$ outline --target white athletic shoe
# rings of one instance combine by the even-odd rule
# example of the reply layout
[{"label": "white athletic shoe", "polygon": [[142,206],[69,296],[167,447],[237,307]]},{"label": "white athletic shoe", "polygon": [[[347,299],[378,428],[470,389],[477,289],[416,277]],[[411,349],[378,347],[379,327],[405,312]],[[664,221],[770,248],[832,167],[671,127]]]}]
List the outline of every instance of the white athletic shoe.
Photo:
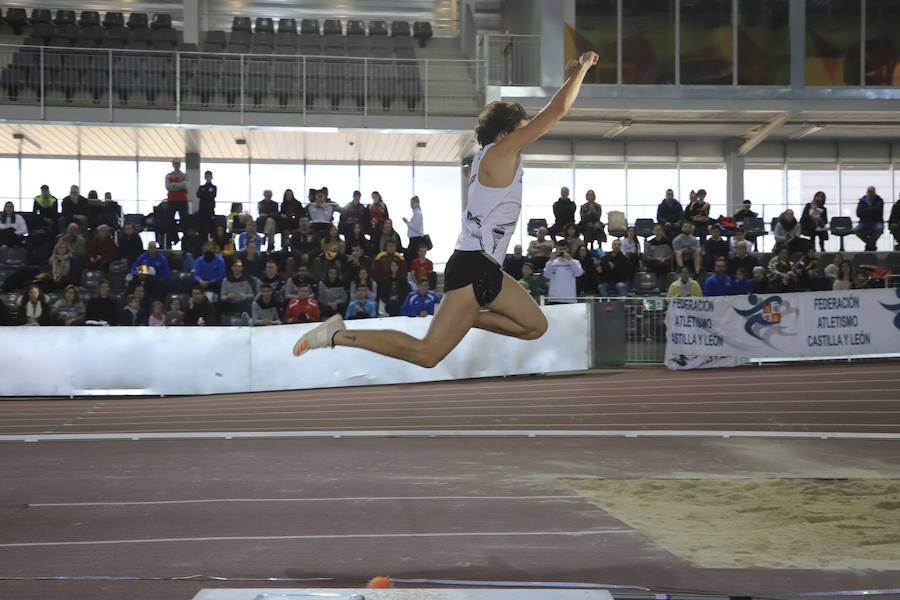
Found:
[{"label": "white athletic shoe", "polygon": [[336,333],[346,329],[343,319],[340,315],[335,315],[324,322],[318,325],[301,337],[295,344],[293,348],[293,354],[298,357],[313,349],[333,347],[333,338]]}]

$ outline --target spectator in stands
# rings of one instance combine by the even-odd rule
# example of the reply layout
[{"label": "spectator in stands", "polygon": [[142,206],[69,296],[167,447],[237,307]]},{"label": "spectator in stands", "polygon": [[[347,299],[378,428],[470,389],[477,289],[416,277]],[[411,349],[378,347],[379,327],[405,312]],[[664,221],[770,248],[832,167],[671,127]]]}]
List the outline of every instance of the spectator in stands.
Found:
[{"label": "spectator in stands", "polygon": [[244,250],[236,255],[236,259],[240,259],[244,266],[244,274],[249,278],[258,278],[262,272],[266,261],[265,257],[259,253],[258,248],[255,242],[250,241]]},{"label": "spectator in stands", "polygon": [[658,280],[660,280],[672,271],[673,252],[672,247],[666,235],[664,225],[657,223],[654,227],[654,237],[645,244],[643,258],[643,262],[646,268],[657,276]]},{"label": "spectator in stands", "polygon": [[852,289],[857,290],[870,289],[871,287],[869,278],[867,274],[866,269],[861,267],[855,271]]},{"label": "spectator in stands", "polygon": [[67,226],[72,223],[77,223],[81,229],[87,231],[89,225],[88,216],[88,202],[86,198],[80,195],[78,185],[73,185],[70,189],[70,194],[62,201],[62,219],[61,226]]},{"label": "spectator in stands", "polygon": [[418,254],[418,249],[420,245],[428,246],[428,239],[425,234],[424,229],[423,217],[418,196],[413,196],[410,201],[412,215],[410,219],[403,217],[403,222],[407,225],[408,231],[408,244],[405,257],[409,265]]},{"label": "spectator in stands", "polygon": [[199,231],[193,226],[189,226],[181,241],[182,261],[182,266],[181,270],[184,272],[192,272],[194,261],[202,255],[204,242],[209,238],[201,235]]},{"label": "spectator in stands", "polygon": [[281,324],[280,305],[271,286],[267,284],[261,284],[259,295],[252,303],[251,325],[256,326],[262,326],[277,325]]},{"label": "spectator in stands", "polygon": [[555,243],[547,238],[548,230],[544,227],[540,227],[537,232],[537,237],[529,243],[527,257],[532,262],[536,269],[543,269],[555,248]]},{"label": "spectator in stands", "polygon": [[133,295],[128,295],[126,301],[126,305],[121,311],[119,322],[119,326],[137,326],[146,325],[148,317],[141,307],[138,299]]},{"label": "spectator in stands", "polygon": [[300,264],[310,265],[313,259],[321,253],[321,248],[320,237],[313,229],[311,225],[310,218],[306,216],[301,216],[299,221],[298,230],[293,233],[291,237],[290,254]]},{"label": "spectator in stands", "polygon": [[785,245],[791,254],[804,251],[807,245],[807,241],[800,237],[801,231],[800,223],[796,219],[792,209],[787,209],[778,217],[775,227],[773,231],[773,235],[776,241],[775,250]]},{"label": "spectator in stands", "polygon": [[787,245],[782,245],[770,261],[767,270],[768,278],[773,291],[780,292],[792,292],[797,290],[797,272],[793,269],[794,266],[790,259],[790,252]]},{"label": "spectator in stands", "polygon": [[217,226],[213,234],[210,239],[213,244],[214,252],[220,255],[224,258],[231,258],[236,252],[235,245],[231,234],[227,233],[222,226]]},{"label": "spectator in stands", "polygon": [[84,238],[80,233],[80,226],[76,223],[69,223],[66,228],[66,232],[59,237],[55,246],[65,245],[68,249],[73,259],[80,260],[84,258],[86,251],[86,246]]},{"label": "spectator in stands", "polygon": [[41,228],[46,229],[56,235],[59,230],[58,222],[59,220],[59,206],[57,198],[50,193],[49,186],[45,184],[40,187],[41,193],[34,197],[33,214],[42,221]]},{"label": "spectator in stands", "polygon": [[255,279],[247,277],[244,273],[243,262],[239,259],[235,259],[231,266],[231,273],[221,283],[221,313],[225,314],[240,313],[249,313],[251,309],[251,302],[257,293]]},{"label": "spectator in stands", "polygon": [[157,244],[154,240],[148,243],[147,250],[136,259],[131,269],[132,281],[133,285],[140,283],[144,285],[152,299],[159,299],[164,292],[166,283],[171,279],[170,265],[165,255],[159,253]]},{"label": "spectator in stands", "polygon": [[731,277],[727,273],[727,258],[719,256],[714,263],[714,271],[705,281],[703,286],[704,296],[711,297],[733,295],[733,282]]},{"label": "spectator in stands", "polygon": [[370,225],[371,219],[369,212],[368,207],[361,203],[361,192],[357,190],[353,192],[352,201],[346,205],[341,212],[339,223],[339,228],[342,235],[349,239],[351,233],[356,225],[360,225],[363,230]]},{"label": "spectator in stands", "polygon": [[769,280],[768,280],[766,267],[758,266],[753,268],[751,281],[753,288],[753,292],[759,294],[766,294],[770,292]]},{"label": "spectator in stands", "polygon": [[373,262],[373,275],[375,280],[381,285],[381,280],[389,276],[389,265],[395,261],[399,264],[401,276],[406,277],[407,271],[405,261],[397,252],[396,242],[390,241],[386,244],[386,249],[378,254]]},{"label": "spectator in stands", "polygon": [[371,194],[372,204],[368,207],[369,211],[371,231],[373,235],[382,229],[383,224],[389,217],[389,211],[379,192],[373,191]]},{"label": "spectator in stands", "polygon": [[575,216],[577,209],[575,202],[569,196],[570,192],[569,188],[564,186],[560,190],[560,197],[553,205],[554,223],[548,230],[554,243],[558,235],[563,235],[567,225],[576,223]]},{"label": "spectator in stands", "polygon": [[743,267],[738,267],[734,275],[732,289],[732,295],[747,295],[753,293],[754,289],[752,280],[748,278],[747,273]]},{"label": "spectator in stands", "polygon": [[577,298],[577,278],[582,275],[582,268],[580,263],[572,258],[567,245],[561,240],[560,245],[553,252],[543,272],[543,276],[549,281],[549,289],[547,297],[548,303],[575,303]]},{"label": "spectator in stands", "polygon": [[370,300],[377,301],[378,297],[378,287],[376,282],[371,277],[368,270],[363,268],[354,276],[349,285],[349,296],[352,298],[356,298],[357,294],[356,293],[358,288],[366,288],[367,296]]},{"label": "spectator in stands", "polygon": [[85,317],[85,306],[80,297],[78,287],[71,284],[66,286],[63,296],[53,305],[51,313],[52,319],[55,324],[66,326],[83,325]]},{"label": "spectator in stands", "polygon": [[226,216],[226,232],[229,234],[233,234],[238,232],[243,229],[244,225],[240,223],[240,218],[243,213],[242,203],[238,202],[232,202],[230,208],[229,212]]},{"label": "spectator in stands", "polygon": [[519,281],[529,292],[530,295],[537,301],[543,293],[544,280],[542,276],[535,274],[534,269],[534,265],[530,262],[523,263],[522,273],[522,277]]},{"label": "spectator in stands", "polygon": [[375,301],[369,297],[369,290],[363,285],[354,288],[354,293],[352,293],[353,300],[348,305],[344,317],[347,320],[374,318],[377,316],[377,307]]},{"label": "spectator in stands", "polygon": [[325,247],[324,254],[315,259],[312,266],[312,275],[318,280],[323,280],[325,277],[329,268],[335,268],[338,272],[338,278],[344,281],[346,268],[345,265],[345,257],[339,252],[339,248],[335,243]]},{"label": "spectator in stands", "polygon": [[371,271],[373,260],[364,254],[363,246],[358,242],[354,242],[350,244],[351,252],[346,261],[346,274],[348,278],[354,278],[362,268]]},{"label": "spectator in stands", "polygon": [[72,255],[67,245],[57,245],[54,250],[53,254],[49,260],[50,274],[54,289],[59,289],[77,281],[77,276],[72,264]]},{"label": "spectator in stands", "polygon": [[802,234],[810,238],[813,248],[815,245],[815,241],[818,237],[819,243],[820,251],[825,252],[824,243],[828,238],[828,218],[827,209],[825,206],[826,196],[823,191],[816,192],[812,201],[806,204],[801,215],[800,221]]},{"label": "spectator in stands", "polygon": [[582,270],[582,275],[576,278],[576,287],[578,295],[592,295],[597,291],[598,277],[596,269],[597,264],[592,254],[585,245],[580,246],[575,254],[575,259],[581,264]]},{"label": "spectator in stands", "polygon": [[391,241],[395,242],[397,252],[403,253],[403,249],[400,237],[398,233],[393,228],[391,219],[386,219],[383,223],[380,231],[376,233],[374,245],[376,249],[380,252],[385,250],[387,246]]},{"label": "spectator in stands", "polygon": [[184,324],[184,313],[181,309],[181,300],[176,296],[171,298],[169,305],[169,309],[166,313],[166,326],[180,326]]},{"label": "spectator in stands", "polygon": [[341,238],[337,227],[333,225],[328,228],[328,229],[325,235],[320,242],[322,254],[324,253],[329,246],[336,246],[338,254],[345,254],[345,243]]},{"label": "spectator in stands", "polygon": [[135,232],[133,223],[125,223],[117,238],[118,256],[127,259],[129,268],[143,251],[143,243],[138,234]]},{"label": "spectator in stands", "polygon": [[[275,235],[280,229],[280,213],[278,203],[271,198],[273,194],[271,190],[264,190],[263,195],[263,200],[258,202],[258,209],[259,217],[256,223],[257,229],[263,232],[268,245],[268,251],[273,252],[275,248]],[[262,248],[261,244],[258,248]]]},{"label": "spectator in stands", "polygon": [[98,290],[98,295],[87,302],[85,314],[85,324],[110,325],[117,325],[119,318],[119,312],[117,300],[110,296],[110,287],[108,282],[104,280],[99,283]]},{"label": "spectator in stands", "polygon": [[630,290],[631,284],[634,273],[630,259],[621,252],[621,241],[615,238],[612,242],[612,249],[600,259],[597,270],[599,275],[598,282],[598,291],[602,297],[610,297],[610,290],[614,289],[617,297],[625,297]]},{"label": "spectator in stands", "polygon": [[311,291],[318,288],[318,280],[310,274],[307,266],[303,265],[299,265],[296,270],[293,276],[286,281],[285,288],[285,294],[286,298],[292,298],[296,296],[300,288],[304,285],[309,286]]},{"label": "spectator in stands", "polygon": [[146,326],[166,326],[166,317],[163,303],[157,300],[152,303],[151,310],[148,316]]},{"label": "spectator in stands", "polygon": [[148,312],[152,304],[153,298],[147,295],[146,289],[144,285],[136,285],[133,290],[133,294],[138,301],[140,307],[146,311],[144,312]]},{"label": "spectator in stands", "polygon": [[637,271],[640,264],[641,246],[634,227],[630,226],[626,228],[626,233],[625,237],[621,239],[621,251],[630,261],[633,273]]},{"label": "spectator in stands", "polygon": [[306,284],[302,284],[297,291],[297,296],[291,299],[288,303],[285,312],[284,322],[287,324],[317,322],[321,320],[321,312],[317,300],[310,297],[310,287]]},{"label": "spectator in stands", "polygon": [[250,241],[255,241],[258,249],[262,248],[264,246],[266,238],[257,232],[257,227],[254,221],[251,220],[247,223],[245,231],[238,235],[238,241],[237,250],[242,251],[246,249],[247,245]]},{"label": "spectator in stands", "polygon": [[892,234],[894,238],[894,251],[900,251],[900,198],[895,202],[890,213],[888,222],[889,226],[889,230]]},{"label": "spectator in stands", "polygon": [[216,314],[212,303],[206,296],[204,292],[204,288],[198,285],[192,287],[187,310],[184,317],[184,325],[189,326],[212,326],[216,324]]},{"label": "spectator in stands", "polygon": [[286,189],[284,193],[281,208],[281,217],[280,219],[283,235],[298,228],[300,216],[308,216],[306,209],[302,206],[301,202],[296,198],[292,189]]},{"label": "spectator in stands", "polygon": [[21,246],[25,237],[28,233],[27,225],[24,216],[16,214],[13,202],[5,202],[3,211],[0,215],[0,247],[17,246]]},{"label": "spectator in stands", "polygon": [[669,239],[677,236],[680,224],[684,218],[684,211],[682,206],[678,200],[674,198],[674,193],[672,189],[667,189],[665,193],[665,197],[658,206],[656,222],[664,227],[666,235]]},{"label": "spectator in stands", "polygon": [[512,254],[507,254],[502,265],[503,270],[515,279],[518,280],[522,278],[522,265],[524,265],[527,259],[522,253],[522,246],[519,244],[515,244]]},{"label": "spectator in stands", "polygon": [[798,261],[794,265],[798,278],[798,285],[802,291],[821,291],[830,289],[830,281],[826,281],[824,275],[819,259],[814,247],[810,246],[806,250],[803,257]]},{"label": "spectator in stands", "polygon": [[416,290],[409,293],[404,302],[401,312],[402,316],[413,317],[425,317],[430,315],[434,315],[436,306],[441,301],[441,297],[436,293],[430,290],[427,279],[422,278],[416,281]]},{"label": "spectator in stands", "polygon": [[204,245],[203,257],[195,262],[194,267],[194,279],[202,291],[206,292],[219,292],[226,273],[225,262],[223,257],[215,253],[215,247],[214,242],[210,241]]},{"label": "spectator in stands", "polygon": [[326,202],[326,196],[324,190],[317,190],[315,197],[315,202],[307,207],[311,222],[311,227],[320,237],[324,237],[333,223],[334,207]]},{"label": "spectator in stands", "polygon": [[703,293],[698,282],[691,277],[692,273],[688,266],[681,266],[679,272],[679,278],[671,283],[667,291],[667,298],[690,297],[702,297]]},{"label": "spectator in stands", "polygon": [[690,202],[685,211],[685,219],[689,220],[695,224],[695,230],[700,238],[701,242],[705,241],[706,231],[708,230],[710,205],[705,199],[707,195],[706,190],[700,188],[696,193],[692,192],[690,198]]},{"label": "spectator in stands", "polygon": [[733,215],[734,220],[737,222],[739,227],[743,227],[743,222],[748,218],[755,218],[759,215],[751,209],[752,203],[749,199],[745,199],[742,204],[742,208]]},{"label": "spectator in stands", "polygon": [[[729,256],[734,256],[736,253],[736,247],[739,242],[750,242],[747,238],[745,230],[743,228],[739,228],[734,231],[732,238],[731,236],[730,245]],[[748,244],[748,249],[750,247]]]},{"label": "spectator in stands", "polygon": [[38,285],[32,284],[27,289],[22,298],[18,313],[21,325],[36,326],[44,326],[52,324],[51,310],[48,304],[45,296]]},{"label": "spectator in stands", "polygon": [[882,234],[884,229],[883,213],[884,209],[884,200],[877,194],[875,186],[869,186],[865,195],[859,199],[856,213],[859,221],[854,230],[856,234],[865,244],[865,252],[877,252],[877,241]]},{"label": "spectator in stands", "polygon": [[852,288],[855,279],[855,275],[852,263],[849,261],[844,261],[840,264],[838,273],[832,284],[832,289],[836,291],[844,291]]},{"label": "spectator in stands", "polygon": [[427,247],[422,243],[418,248],[417,256],[412,262],[410,266],[410,272],[414,281],[424,278],[429,280],[429,285],[431,285],[433,278],[436,282],[436,276],[434,273],[434,266],[431,260],[427,259]]},{"label": "spectator in stands", "polygon": [[410,286],[405,274],[402,270],[404,265],[396,261],[390,261],[386,263],[388,266],[388,276],[380,279],[376,278],[378,297],[379,303],[383,304],[385,312],[390,316],[400,316],[404,300],[410,291]]},{"label": "spectator in stands", "polygon": [[700,241],[693,235],[694,225],[691,221],[685,220],[681,227],[681,234],[675,237],[672,243],[672,247],[676,265],[679,270],[685,265],[692,266],[694,273],[700,273],[701,263]]},{"label": "spectator in stands", "polygon": [[596,202],[596,193],[592,190],[588,190],[585,195],[586,201],[580,208],[580,221],[578,225],[584,236],[584,240],[593,250],[595,241],[598,247],[602,249],[602,245],[607,239],[604,229],[604,224],[601,220],[602,212],[602,206]]},{"label": "spectator in stands", "polygon": [[829,281],[833,282],[839,275],[841,265],[844,261],[844,257],[842,253],[838,252],[833,255],[832,263],[824,267],[823,274]]},{"label": "spectator in stands", "polygon": [[266,261],[264,271],[258,278],[261,285],[268,285],[272,290],[275,301],[283,304],[285,292],[285,279],[279,274],[277,264],[274,260],[270,259]]},{"label": "spectator in stands", "polygon": [[[189,184],[185,173],[181,171],[181,161],[173,158],[172,163],[173,171],[166,174],[164,182],[167,195],[167,208],[169,220],[169,231],[174,232],[172,242],[178,242],[177,232],[185,229],[189,216],[188,190]],[[177,213],[178,219],[177,225],[175,218]]]},{"label": "spectator in stands", "polygon": [[100,270],[107,272],[110,263],[118,257],[118,250],[112,236],[112,229],[107,225],[103,224],[97,228],[95,236],[86,244],[87,262],[88,268],[92,270]]},{"label": "spectator in stands", "polygon": [[736,246],[735,253],[728,263],[728,271],[730,275],[735,275],[738,269],[743,269],[745,273],[752,273],[754,268],[758,265],[756,258],[749,251],[749,242],[745,241],[740,241]]},{"label": "spectator in stands", "polygon": [[214,228],[215,210],[215,205],[217,194],[217,186],[212,183],[213,175],[211,171],[207,170],[204,174],[204,184],[198,187],[196,195],[199,201],[194,223],[200,234],[204,240],[211,234]]},{"label": "spectator in stands", "polygon": [[562,239],[568,244],[570,254],[574,256],[578,248],[584,244],[584,243],[580,236],[577,226],[573,222],[572,224],[566,225],[563,231]]},{"label": "spectator in stands", "polygon": [[359,245],[362,254],[366,256],[372,256],[372,248],[371,243],[365,232],[364,227],[362,223],[354,223],[351,228],[349,234],[345,236],[345,245],[352,249],[354,245]]},{"label": "spectator in stands", "polygon": [[706,241],[704,245],[703,263],[706,270],[712,271],[718,258],[723,258],[727,261],[730,251],[730,246],[728,240],[722,237],[721,232],[718,226],[713,226],[710,230],[710,236]]},{"label": "spectator in stands", "polygon": [[327,319],[336,314],[344,314],[348,299],[346,289],[343,282],[340,277],[338,268],[332,266],[327,269],[324,279],[319,282],[317,295],[323,319]]}]

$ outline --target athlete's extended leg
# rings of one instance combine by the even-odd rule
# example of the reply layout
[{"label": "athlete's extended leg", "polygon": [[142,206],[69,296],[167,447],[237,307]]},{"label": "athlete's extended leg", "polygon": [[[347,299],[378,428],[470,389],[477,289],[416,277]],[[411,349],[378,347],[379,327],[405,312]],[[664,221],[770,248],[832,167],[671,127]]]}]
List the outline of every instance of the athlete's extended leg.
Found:
[{"label": "athlete's extended leg", "polygon": [[548,326],[546,318],[538,305],[526,290],[508,274],[504,273],[502,286],[500,294],[486,307],[488,311],[478,314],[474,327],[500,334],[527,340],[539,339],[546,331]]},{"label": "athlete's extended leg", "polygon": [[445,293],[440,309],[433,319],[425,338],[418,339],[401,332],[390,330],[347,330],[338,332],[334,337],[335,345],[354,347],[371,351],[382,355],[397,358],[427,368],[435,367],[462,339],[475,323],[478,316],[479,308],[471,285]]}]

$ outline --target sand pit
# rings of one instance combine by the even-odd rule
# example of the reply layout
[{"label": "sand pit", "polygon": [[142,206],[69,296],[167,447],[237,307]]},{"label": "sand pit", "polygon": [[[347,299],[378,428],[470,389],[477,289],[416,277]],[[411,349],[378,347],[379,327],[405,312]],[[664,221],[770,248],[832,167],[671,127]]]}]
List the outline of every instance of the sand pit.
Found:
[{"label": "sand pit", "polygon": [[579,478],[561,480],[590,501],[642,533],[675,555],[697,566],[711,568],[779,568],[896,570],[900,564],[900,479],[819,480],[815,479],[720,479],[614,480]]}]

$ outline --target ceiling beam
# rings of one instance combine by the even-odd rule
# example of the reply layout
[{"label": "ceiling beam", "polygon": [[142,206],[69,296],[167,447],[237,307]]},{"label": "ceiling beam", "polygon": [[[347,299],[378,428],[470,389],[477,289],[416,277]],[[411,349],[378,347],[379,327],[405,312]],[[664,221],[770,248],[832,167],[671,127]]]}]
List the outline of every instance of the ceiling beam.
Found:
[{"label": "ceiling beam", "polygon": [[751,134],[747,140],[738,150],[738,153],[741,157],[746,155],[766,139],[779,127],[783,125],[792,117],[790,111],[779,115],[770,120],[767,124],[757,131]]}]

